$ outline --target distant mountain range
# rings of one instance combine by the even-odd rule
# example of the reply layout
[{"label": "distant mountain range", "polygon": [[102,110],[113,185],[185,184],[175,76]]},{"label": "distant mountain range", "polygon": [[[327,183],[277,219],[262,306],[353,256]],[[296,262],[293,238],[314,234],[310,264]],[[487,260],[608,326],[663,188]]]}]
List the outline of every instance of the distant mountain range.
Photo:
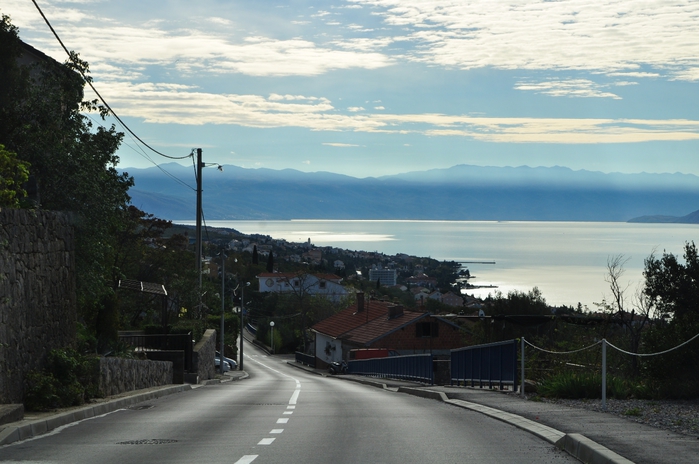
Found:
[{"label": "distant mountain range", "polygon": [[[679,222],[699,223],[699,213],[686,214],[699,208],[699,177],[686,174],[628,174],[595,172],[558,167],[487,167],[464,165],[382,177],[361,179],[327,172],[307,173],[295,170],[247,169],[230,165],[220,171],[205,167],[203,177],[203,207],[205,219],[213,220],[359,219],[470,220],[592,221]],[[129,168],[123,169],[135,178],[135,185],[130,191],[134,205],[160,218],[175,220],[194,220],[196,192],[193,168],[171,163],[160,165],[169,175],[156,167],[144,169]]]}]

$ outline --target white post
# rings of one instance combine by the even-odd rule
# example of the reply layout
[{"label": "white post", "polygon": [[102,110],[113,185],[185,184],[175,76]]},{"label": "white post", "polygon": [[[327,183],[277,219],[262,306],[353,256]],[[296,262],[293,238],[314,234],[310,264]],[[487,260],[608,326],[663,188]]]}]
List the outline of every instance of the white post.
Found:
[{"label": "white post", "polygon": [[607,343],[605,338],[602,341],[602,407],[605,412],[607,408],[606,401],[606,346]]},{"label": "white post", "polygon": [[270,322],[271,332],[271,351],[273,355],[274,353],[274,327],[275,323],[272,321]]},{"label": "white post", "polygon": [[525,395],[525,341],[523,336],[521,339],[521,382],[520,387],[521,395],[524,399]]}]

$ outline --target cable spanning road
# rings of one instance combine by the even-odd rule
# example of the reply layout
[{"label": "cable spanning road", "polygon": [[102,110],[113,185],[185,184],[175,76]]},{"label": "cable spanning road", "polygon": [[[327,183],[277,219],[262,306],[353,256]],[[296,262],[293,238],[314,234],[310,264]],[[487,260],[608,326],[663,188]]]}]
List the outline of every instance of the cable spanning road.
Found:
[{"label": "cable spanning road", "polygon": [[530,434],[477,413],[428,399],[382,390],[332,377],[321,377],[291,367],[248,344],[245,351],[248,355],[245,366],[250,377],[243,381],[213,385],[139,404],[131,408],[72,424],[45,435],[0,448],[0,460],[30,463],[188,463],[201,462],[232,463],[324,463],[458,463],[470,461],[484,463],[560,463],[577,462],[574,458]]}]

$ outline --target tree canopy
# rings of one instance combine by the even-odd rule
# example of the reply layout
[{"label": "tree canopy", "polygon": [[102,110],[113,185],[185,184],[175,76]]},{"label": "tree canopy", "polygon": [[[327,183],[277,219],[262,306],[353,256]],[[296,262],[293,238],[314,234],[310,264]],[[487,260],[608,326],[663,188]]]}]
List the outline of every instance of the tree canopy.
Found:
[{"label": "tree canopy", "polygon": [[[74,53],[65,64],[61,64],[21,42],[17,28],[12,25],[8,16],[3,15],[0,20],[0,81],[0,142],[8,152],[14,152],[35,179],[38,186],[39,208],[72,213],[76,232],[76,259],[79,308],[84,319],[93,319],[95,309],[105,297],[113,293],[111,265],[114,261],[116,233],[122,226],[129,200],[128,190],[134,181],[126,174],[119,174],[116,169],[118,158],[115,153],[121,142],[123,134],[110,127],[95,123],[86,113],[93,112],[104,118],[108,112],[95,101],[84,101],[83,89],[89,76],[89,66]],[[33,64],[20,64],[27,61]]]}]

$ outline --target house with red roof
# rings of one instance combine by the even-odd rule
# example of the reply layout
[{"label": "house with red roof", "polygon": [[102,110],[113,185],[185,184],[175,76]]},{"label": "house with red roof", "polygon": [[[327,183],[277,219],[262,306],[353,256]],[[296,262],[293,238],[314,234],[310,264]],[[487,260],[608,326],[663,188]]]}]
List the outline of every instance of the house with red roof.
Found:
[{"label": "house with red roof", "polygon": [[365,300],[363,293],[358,293],[356,304],[310,327],[315,334],[315,346],[316,366],[321,368],[332,362],[349,359],[349,350],[363,348],[385,348],[396,351],[402,355],[422,353],[448,354],[449,350],[467,345],[465,335],[459,326],[445,319],[437,317],[428,312],[406,310],[402,306],[383,301],[370,299]]}]

